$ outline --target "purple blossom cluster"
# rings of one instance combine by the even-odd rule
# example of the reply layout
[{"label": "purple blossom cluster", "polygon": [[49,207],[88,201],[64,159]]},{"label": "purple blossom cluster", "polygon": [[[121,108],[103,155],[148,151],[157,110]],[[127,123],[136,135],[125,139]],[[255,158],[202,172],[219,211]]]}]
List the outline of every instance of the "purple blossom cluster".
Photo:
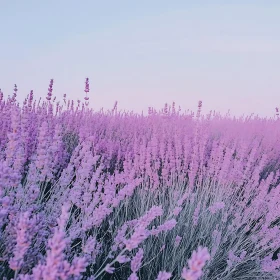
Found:
[{"label": "purple blossom cluster", "polygon": [[185,280],[195,280],[199,279],[202,275],[202,270],[205,265],[206,261],[208,261],[210,258],[207,248],[198,247],[197,251],[194,251],[192,254],[191,258],[188,262],[189,269],[183,268],[182,277]]},{"label": "purple blossom cluster", "polygon": [[199,101],[197,113],[176,109],[176,104],[165,104],[161,111],[150,107],[147,116],[119,110],[116,102],[112,110],[93,111],[89,106],[89,78],[85,80],[84,101],[67,100],[67,95],[63,94],[63,104],[57,102],[53,92],[54,80],[50,81],[46,99],[36,100],[32,90],[21,105],[17,101],[20,91],[15,84],[13,95],[6,98],[0,89],[0,279],[28,280],[51,279],[75,280],[82,279],[95,280],[113,276],[117,279],[155,279],[159,280],[178,279],[199,280],[211,279],[280,279],[280,200],[280,132],[278,107],[275,118],[243,117],[238,118],[213,112],[203,115],[201,101]]}]

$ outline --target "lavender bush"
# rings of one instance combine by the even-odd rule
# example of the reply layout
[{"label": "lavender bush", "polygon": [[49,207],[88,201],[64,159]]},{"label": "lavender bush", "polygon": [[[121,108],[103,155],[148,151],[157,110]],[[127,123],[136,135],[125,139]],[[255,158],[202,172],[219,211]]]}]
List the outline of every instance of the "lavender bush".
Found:
[{"label": "lavender bush", "polygon": [[65,94],[62,103],[56,102],[52,94],[53,84],[51,80],[45,101],[35,101],[32,90],[20,107],[17,101],[17,87],[15,86],[13,96],[6,99],[0,90],[0,279],[45,279],[155,279],[159,280],[176,279],[280,279],[280,261],[276,255],[280,250],[279,226],[280,222],[279,183],[280,129],[278,116],[274,119],[266,119],[252,116],[236,118],[211,112],[207,115],[201,115],[202,103],[199,102],[197,114],[166,105],[160,112],[150,107],[148,116],[119,111],[116,104],[112,110],[95,112],[88,108],[89,79],[86,79],[84,102],[68,100]]}]

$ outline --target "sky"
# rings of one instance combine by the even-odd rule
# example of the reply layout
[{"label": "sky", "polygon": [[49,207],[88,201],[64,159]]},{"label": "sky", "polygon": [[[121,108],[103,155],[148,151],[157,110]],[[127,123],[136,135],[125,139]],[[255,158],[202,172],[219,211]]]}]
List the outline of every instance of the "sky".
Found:
[{"label": "sky", "polygon": [[54,0],[40,1],[36,0],[0,0],[0,87],[6,96],[12,94],[14,83],[18,85],[18,100],[22,102],[32,88],[37,99],[46,96],[50,78],[54,78],[54,93],[60,101],[65,92],[70,99],[78,100],[84,97],[84,81],[87,76],[90,80],[90,106],[96,110],[113,108],[116,100],[120,109],[146,112],[149,106],[159,109],[166,103],[174,102],[183,109],[196,110],[198,101],[203,100],[203,111],[215,110],[224,113],[230,111],[232,115],[252,114],[271,117],[275,115],[275,107],[280,106],[280,1],[236,0],[232,1],[144,0],[139,1]]}]

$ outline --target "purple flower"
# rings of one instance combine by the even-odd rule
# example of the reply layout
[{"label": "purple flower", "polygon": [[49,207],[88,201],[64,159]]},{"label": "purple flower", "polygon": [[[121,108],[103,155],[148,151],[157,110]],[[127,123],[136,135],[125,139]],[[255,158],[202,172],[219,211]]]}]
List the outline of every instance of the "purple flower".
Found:
[{"label": "purple flower", "polygon": [[168,272],[164,271],[160,271],[157,278],[155,279],[158,280],[169,280],[172,276],[172,274]]},{"label": "purple flower", "polygon": [[33,270],[33,275],[35,279],[46,279],[50,280],[63,279],[68,279],[72,275],[78,276],[78,275],[86,270],[87,264],[85,258],[74,258],[71,266],[65,259],[65,251],[67,243],[65,231],[65,227],[68,219],[69,213],[69,204],[62,205],[62,212],[60,216],[57,220],[58,224],[51,239],[49,240],[48,245],[49,248],[47,252],[46,260],[46,264],[39,263]]},{"label": "purple flower", "polygon": [[48,93],[46,98],[49,102],[50,101],[52,97],[53,85],[53,79],[51,79],[50,82],[48,90]]},{"label": "purple flower", "polygon": [[182,207],[176,207],[173,212],[174,216],[178,216],[181,211],[182,211]]},{"label": "purple flower", "polygon": [[175,247],[178,247],[182,239],[183,238],[177,235],[175,239],[175,245],[174,243]]},{"label": "purple flower", "polygon": [[203,275],[202,270],[205,265],[206,261],[210,259],[210,256],[207,248],[198,247],[197,251],[193,251],[191,258],[188,262],[189,269],[188,270],[184,267],[181,275],[183,279],[188,280],[196,280]]},{"label": "purple flower", "polygon": [[141,247],[131,261],[131,269],[133,273],[135,273],[140,269],[143,257],[143,253],[144,253],[142,248]]},{"label": "purple flower", "polygon": [[14,252],[14,256],[9,262],[10,268],[14,270],[19,270],[21,267],[23,263],[23,259],[30,245],[31,241],[29,237],[28,231],[31,225],[30,226],[29,218],[30,214],[29,212],[25,212],[25,213],[20,214],[19,223],[18,221],[17,229],[16,246]]},{"label": "purple flower", "polygon": [[116,268],[111,267],[108,263],[105,268],[105,271],[110,274],[113,274],[115,269]]},{"label": "purple flower", "polygon": [[151,230],[151,234],[157,236],[162,232],[165,232],[171,230],[176,226],[177,222],[175,219],[173,219],[166,221],[166,222],[159,226],[155,229],[153,229]]},{"label": "purple flower", "polygon": [[119,263],[125,263],[130,261],[130,258],[127,257],[123,255],[119,255],[116,259]]},{"label": "purple flower", "polygon": [[129,251],[138,247],[138,245],[146,239],[150,235],[150,231],[145,228],[156,218],[156,217],[161,216],[163,212],[161,207],[157,206],[153,206],[145,215],[138,219],[136,227],[130,239],[124,241],[124,243]]},{"label": "purple flower", "polygon": [[84,90],[87,94],[89,91],[89,78],[86,78],[85,85],[85,90]]},{"label": "purple flower", "polygon": [[139,280],[139,279],[136,273],[132,273],[129,277],[128,280]]}]

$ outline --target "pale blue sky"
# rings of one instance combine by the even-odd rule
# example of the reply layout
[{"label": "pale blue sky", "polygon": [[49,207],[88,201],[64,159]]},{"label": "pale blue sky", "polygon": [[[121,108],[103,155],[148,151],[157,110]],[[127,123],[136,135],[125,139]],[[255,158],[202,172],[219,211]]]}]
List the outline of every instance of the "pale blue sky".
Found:
[{"label": "pale blue sky", "polygon": [[93,108],[112,108],[115,100],[119,100],[119,108],[146,112],[148,106],[159,108],[165,103],[174,101],[184,109],[195,109],[198,100],[202,99],[205,112],[211,109],[226,112],[229,108],[234,114],[249,113],[253,112],[262,116],[273,116],[275,106],[280,106],[280,1],[237,0],[231,1],[177,1],[151,0],[131,1],[40,0],[0,0],[0,87],[6,95],[12,93],[14,83],[18,84],[20,98],[21,102],[32,88],[36,96],[45,97],[50,77],[54,79],[54,93],[61,99],[64,92],[74,99],[83,98],[84,78],[89,76],[91,85],[90,103]]}]

